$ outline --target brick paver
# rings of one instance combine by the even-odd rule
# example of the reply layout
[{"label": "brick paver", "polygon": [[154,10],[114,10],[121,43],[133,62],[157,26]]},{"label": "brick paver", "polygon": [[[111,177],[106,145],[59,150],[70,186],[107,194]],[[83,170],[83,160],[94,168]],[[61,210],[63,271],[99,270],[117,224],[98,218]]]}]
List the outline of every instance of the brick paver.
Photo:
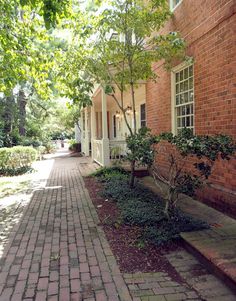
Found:
[{"label": "brick paver", "polygon": [[83,158],[63,157],[65,158],[56,158],[52,171],[45,187],[35,191],[20,220],[9,235],[9,243],[5,246],[1,260],[0,291],[0,301],[27,300],[34,300],[39,301],[50,300],[65,301],[69,300],[100,301],[108,301],[117,300],[128,301],[132,300],[125,282],[116,263],[102,229],[98,225],[98,218],[94,207],[84,186],[82,175],[93,170],[94,165],[88,165],[88,161],[83,162]]},{"label": "brick paver", "polygon": [[[87,158],[67,157],[55,158],[54,165],[46,186],[38,186],[31,199],[19,211],[16,215],[17,219],[14,220],[14,209],[10,213],[3,241],[4,250],[0,263],[1,270],[0,281],[0,301],[11,301],[16,300],[35,301],[146,301],[197,300],[228,301],[235,300],[235,295],[221,282],[201,266],[195,258],[185,251],[176,251],[166,256],[169,261],[184,280],[180,283],[175,281],[166,273],[149,273],[121,274],[115,259],[102,229],[99,225],[99,219],[84,184],[82,176],[86,176],[98,167]],[[45,177],[41,175],[44,182]],[[44,162],[45,167],[48,165]]]}]

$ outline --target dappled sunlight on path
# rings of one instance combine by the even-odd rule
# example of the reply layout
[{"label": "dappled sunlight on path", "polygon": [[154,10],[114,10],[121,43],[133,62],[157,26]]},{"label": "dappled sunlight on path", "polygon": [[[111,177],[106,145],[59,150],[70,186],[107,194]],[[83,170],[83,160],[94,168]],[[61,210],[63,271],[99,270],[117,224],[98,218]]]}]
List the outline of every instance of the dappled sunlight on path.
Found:
[{"label": "dappled sunlight on path", "polygon": [[0,263],[1,272],[0,283],[0,300],[37,300],[41,301],[52,300],[68,301],[73,300],[132,301],[130,294],[113,256],[102,228],[98,226],[99,222],[97,214],[86,189],[80,171],[81,166],[84,173],[94,171],[95,166],[89,164],[88,159],[70,156],[63,152],[59,152],[62,156],[40,162],[40,170],[36,179],[32,183],[32,196],[24,205],[25,209],[20,213],[15,226],[11,229],[7,244],[5,245]]},{"label": "dappled sunlight on path", "polygon": [[19,176],[11,177],[6,177],[7,181],[11,183],[12,187],[19,183],[25,183],[26,185],[20,189],[20,187],[16,194],[12,188],[7,195],[0,199],[0,258],[2,257],[5,245],[11,240],[11,235],[13,235],[17,228],[26,207],[29,203],[35,191],[43,189],[45,187],[54,163],[53,159],[48,160],[35,162],[33,165],[35,172]]}]

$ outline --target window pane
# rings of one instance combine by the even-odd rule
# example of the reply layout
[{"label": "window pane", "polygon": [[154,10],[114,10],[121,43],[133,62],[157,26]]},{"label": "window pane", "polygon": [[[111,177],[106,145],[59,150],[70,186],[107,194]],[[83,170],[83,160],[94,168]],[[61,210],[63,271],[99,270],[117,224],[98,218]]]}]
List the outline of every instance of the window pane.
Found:
[{"label": "window pane", "polygon": [[146,111],[145,113],[146,109],[145,111],[146,107],[145,109],[145,104],[143,104],[140,106],[141,116],[141,120],[145,120],[146,118]]},{"label": "window pane", "polygon": [[190,66],[189,69],[189,77],[193,76],[193,66]]},{"label": "window pane", "polygon": [[146,125],[146,121],[141,121],[141,127],[145,127]]},{"label": "window pane", "polygon": [[184,89],[185,91],[188,90],[188,81],[187,79],[184,83]]},{"label": "window pane", "polygon": [[184,71],[184,79],[187,79],[188,77],[188,69],[187,67]]},{"label": "window pane", "polygon": [[180,92],[179,88],[179,84],[177,84],[176,87],[176,93],[178,94]]},{"label": "window pane", "polygon": [[179,82],[179,73],[176,73],[176,83]]},{"label": "window pane", "polygon": [[180,79],[182,82],[183,78],[183,71],[181,71],[180,74]]},{"label": "window pane", "polygon": [[190,117],[188,115],[186,118],[186,127],[189,127],[190,125]]},{"label": "window pane", "polygon": [[114,114],[113,119],[113,135],[115,139],[116,137],[116,117]]},{"label": "window pane", "polygon": [[179,95],[177,95],[176,98],[176,105],[180,104],[179,103]]},{"label": "window pane", "polygon": [[191,116],[191,126],[194,126],[194,118],[195,117]]},{"label": "window pane", "polygon": [[188,96],[188,92],[187,92],[185,93],[184,94],[184,103],[187,103],[189,98]]},{"label": "window pane", "polygon": [[181,119],[179,117],[177,120],[177,127],[181,127]]},{"label": "window pane", "polygon": [[190,105],[187,105],[186,108],[186,115],[189,115],[191,113],[190,110]]},{"label": "window pane", "polygon": [[190,114],[193,114],[193,104],[191,104],[190,107]]},{"label": "window pane", "polygon": [[141,127],[147,126],[146,125],[146,106],[147,105],[144,104],[140,105],[140,121]]},{"label": "window pane", "polygon": [[193,102],[193,97],[194,93],[193,92],[189,92],[189,101],[192,102]]},{"label": "window pane", "polygon": [[186,115],[186,106],[182,106],[181,116],[182,114],[182,116]]},{"label": "window pane", "polygon": [[193,79],[192,76],[189,80],[189,89],[193,89]]}]

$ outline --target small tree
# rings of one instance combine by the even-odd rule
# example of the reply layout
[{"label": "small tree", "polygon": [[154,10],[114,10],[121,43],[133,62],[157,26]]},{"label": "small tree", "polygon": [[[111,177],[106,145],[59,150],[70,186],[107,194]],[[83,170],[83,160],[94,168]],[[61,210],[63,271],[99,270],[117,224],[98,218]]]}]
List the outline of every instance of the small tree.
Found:
[{"label": "small tree", "polygon": [[[178,34],[173,32],[163,35],[154,36],[160,30],[171,15],[168,4],[166,0],[153,0],[149,1],[137,0],[129,0],[119,1],[109,1],[109,5],[104,10],[100,9],[101,13],[95,19],[90,16],[93,21],[92,27],[87,24],[86,29],[82,33],[83,37],[87,35],[84,43],[77,46],[73,45],[69,54],[69,59],[70,65],[68,69],[70,73],[71,82],[76,82],[76,77],[81,76],[94,83],[98,83],[102,84],[106,94],[111,96],[119,108],[122,113],[130,135],[132,140],[137,134],[136,107],[136,101],[135,89],[140,83],[150,79],[155,80],[156,75],[152,68],[152,63],[164,60],[166,66],[171,65],[173,59],[179,58],[183,58],[183,52],[185,44]],[[132,110],[132,127],[127,117],[127,105],[124,98],[126,92],[130,93],[131,97],[131,102],[129,106]],[[131,186],[134,186],[134,181],[135,160],[130,160],[131,166]]]},{"label": "small tree", "polygon": [[152,174],[156,184],[163,190],[162,187],[157,181],[160,180],[167,185],[167,190],[163,191],[165,196],[165,213],[168,217],[170,212],[175,207],[179,199],[179,195],[182,193],[192,196],[194,195],[196,190],[209,182],[209,176],[211,175],[214,164],[217,159],[229,160],[231,155],[235,152],[236,146],[231,138],[225,135],[203,136],[193,135],[191,130],[184,128],[176,137],[171,133],[164,133],[159,136],[160,140],[167,141],[170,145],[170,151],[165,154],[168,162],[168,170],[164,176],[158,168],[158,164],[152,167]]}]

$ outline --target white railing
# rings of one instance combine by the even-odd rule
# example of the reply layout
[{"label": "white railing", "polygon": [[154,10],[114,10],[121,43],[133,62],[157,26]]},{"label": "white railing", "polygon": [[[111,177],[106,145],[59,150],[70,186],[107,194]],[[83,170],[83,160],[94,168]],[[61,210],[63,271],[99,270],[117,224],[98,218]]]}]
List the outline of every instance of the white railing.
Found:
[{"label": "white railing", "polygon": [[109,144],[110,152],[110,158],[113,159],[121,159],[125,155],[127,150],[126,141],[124,140],[110,140]]},{"label": "white railing", "polygon": [[93,140],[92,142],[93,160],[100,164],[104,163],[103,162],[103,157],[102,159],[103,154],[103,150],[102,149],[103,145],[102,144],[102,140]]}]

